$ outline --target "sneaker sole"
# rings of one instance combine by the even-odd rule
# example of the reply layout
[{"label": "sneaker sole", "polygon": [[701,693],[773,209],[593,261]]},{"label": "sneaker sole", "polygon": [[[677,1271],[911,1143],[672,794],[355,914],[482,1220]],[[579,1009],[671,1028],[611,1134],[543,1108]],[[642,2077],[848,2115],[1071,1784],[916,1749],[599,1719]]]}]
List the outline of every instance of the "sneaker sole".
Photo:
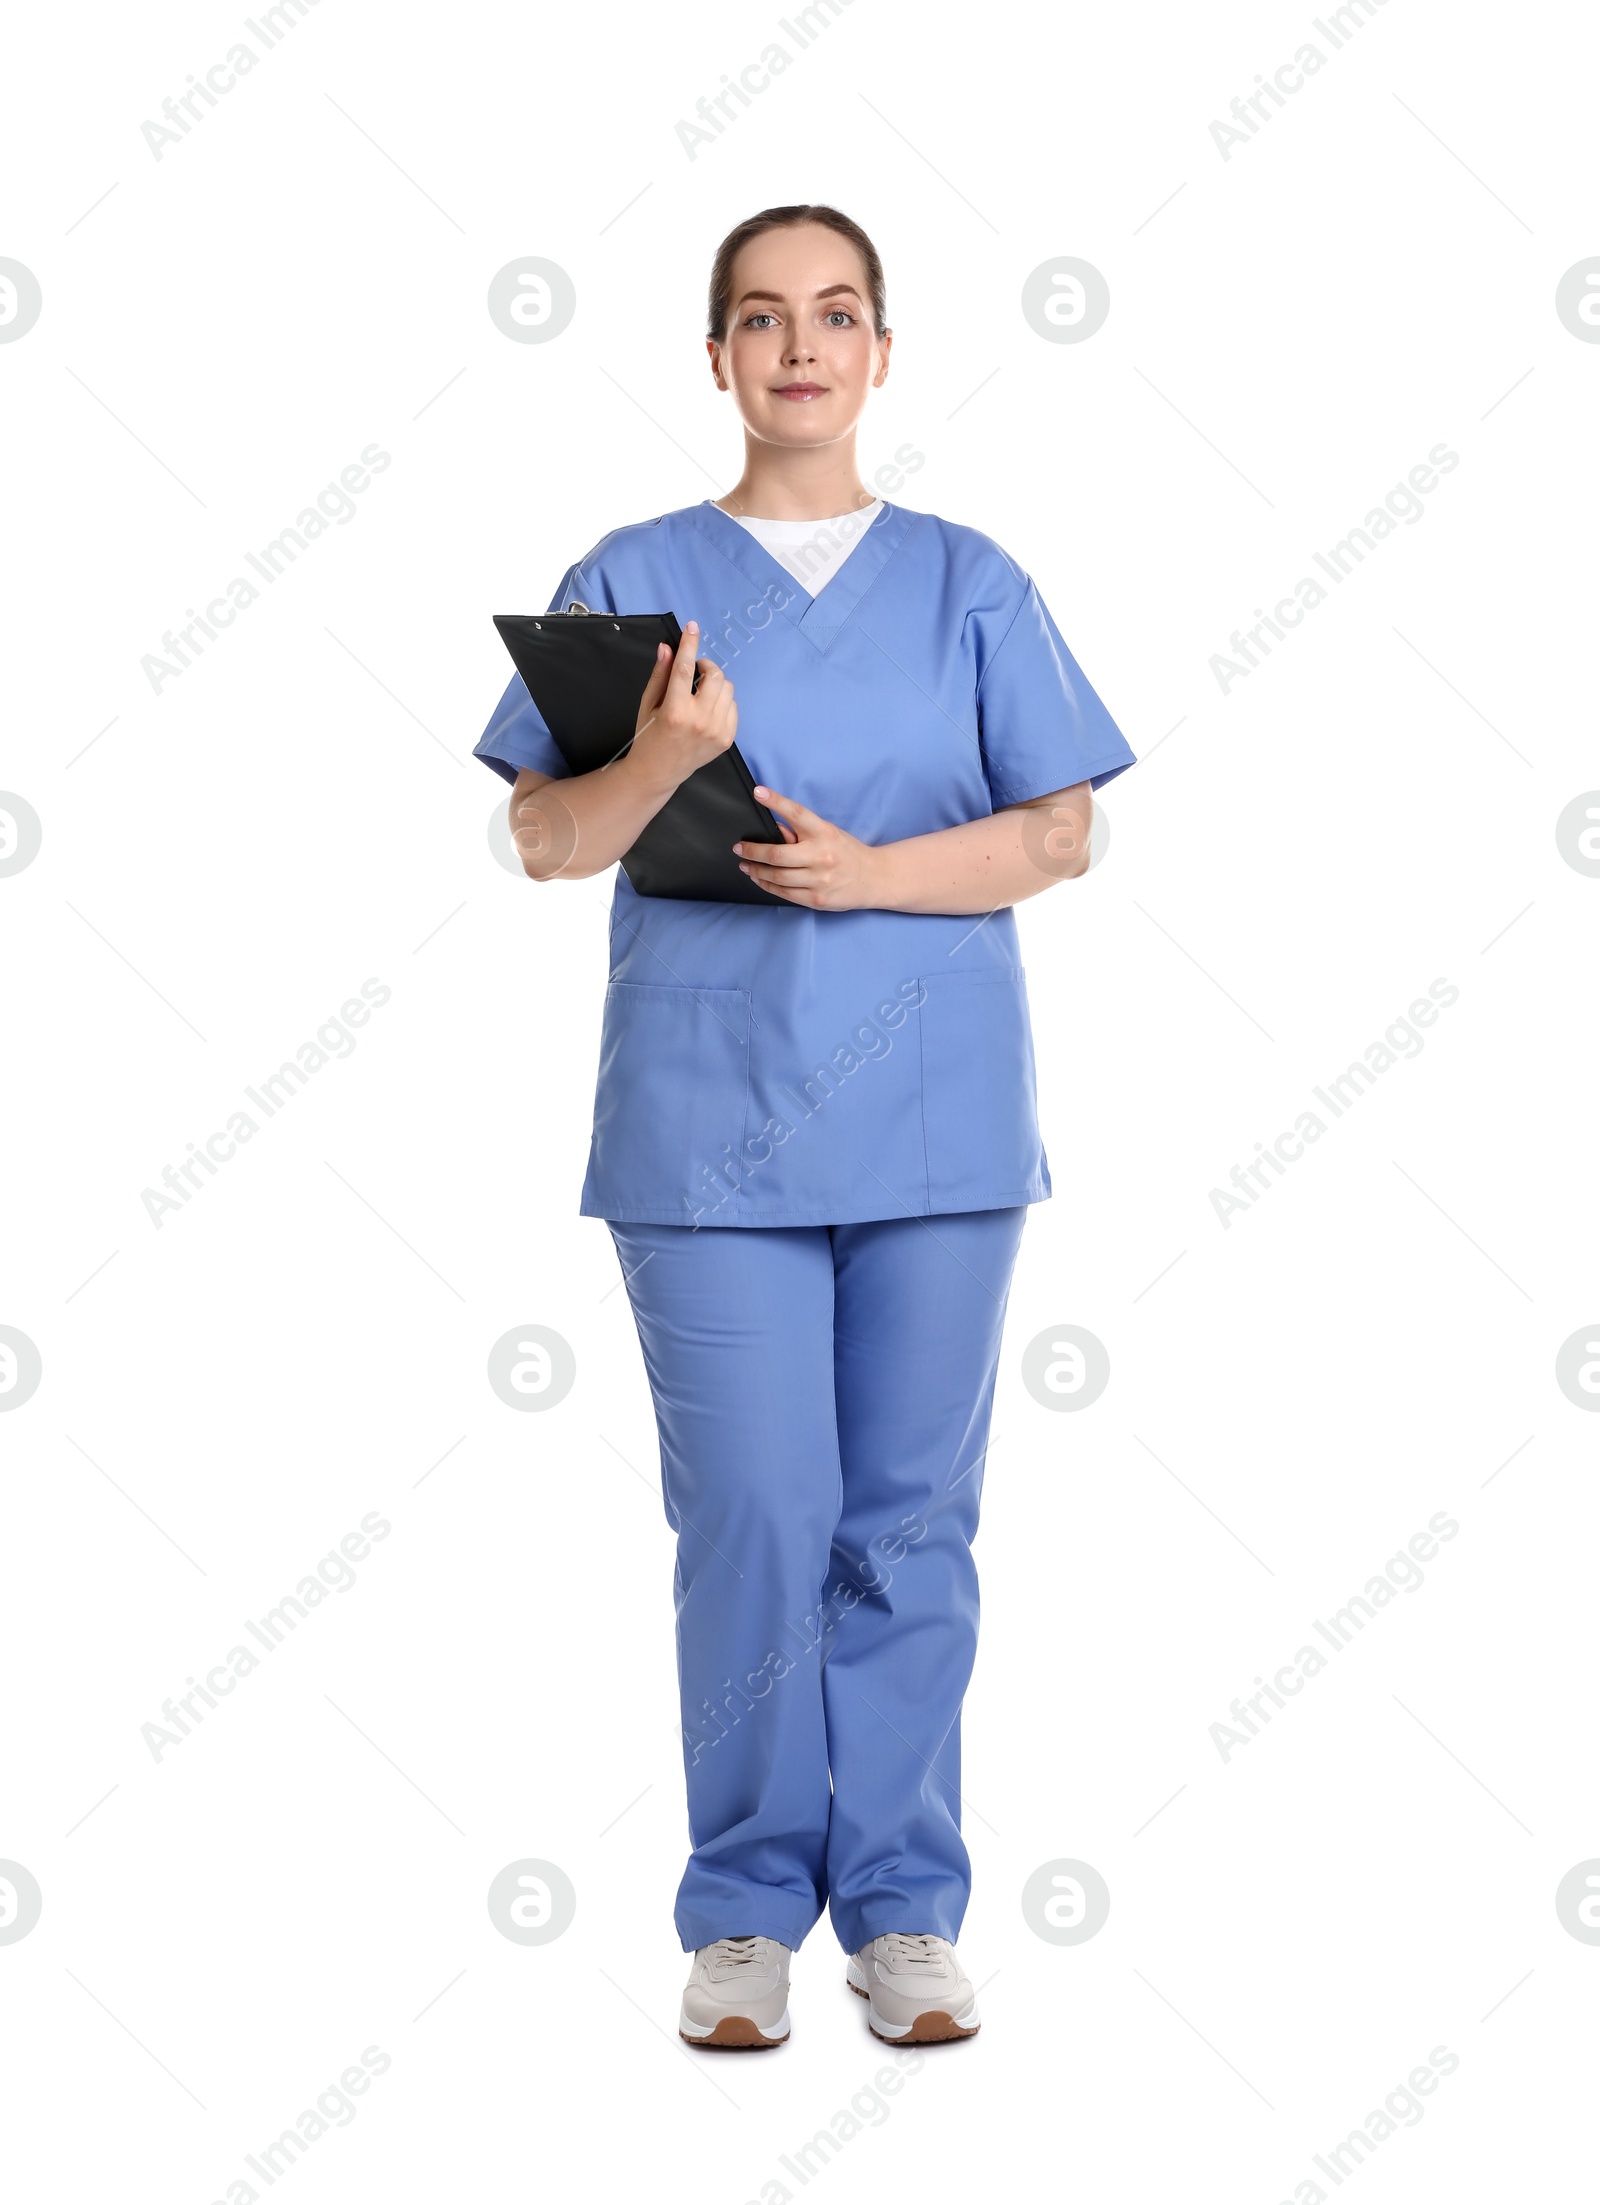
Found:
[{"label": "sneaker sole", "polygon": [[725,2015],[707,2035],[691,2035],[680,2027],[680,2039],[693,2048],[736,2051],[778,2048],[788,2041],[788,2030],[780,2037],[765,2036],[755,2022],[747,2017]]},{"label": "sneaker sole", "polygon": [[905,2033],[897,2036],[888,2035],[878,2028],[872,2016],[869,1992],[847,1979],[847,1986],[856,1995],[867,2001],[869,2006],[869,2029],[880,2041],[894,2045],[931,2043],[949,2041],[976,2036],[982,2023],[962,2028],[948,2012],[935,2009],[916,2016]]}]

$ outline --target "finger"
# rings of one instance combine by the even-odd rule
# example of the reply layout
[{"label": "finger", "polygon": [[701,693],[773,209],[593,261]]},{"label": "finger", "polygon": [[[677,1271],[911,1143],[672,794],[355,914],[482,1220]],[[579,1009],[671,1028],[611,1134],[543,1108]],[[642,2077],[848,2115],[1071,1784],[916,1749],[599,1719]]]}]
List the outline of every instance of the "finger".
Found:
[{"label": "finger", "polygon": [[773,869],[742,864],[740,869],[760,887],[775,895],[785,895],[807,892],[801,883],[795,882]]},{"label": "finger", "polygon": [[813,827],[827,824],[820,816],[796,801],[789,799],[762,785],[756,785],[754,792],[758,800],[782,820],[787,820],[797,827]]},{"label": "finger", "polygon": [[760,890],[764,888],[768,895],[777,895],[786,904],[815,904],[819,893],[802,882],[794,882],[781,873],[767,873],[767,879],[760,878],[760,869],[745,868]]},{"label": "finger", "polygon": [[737,720],[737,700],[731,683],[724,682],[719,692],[715,694],[709,720],[709,731],[716,739],[725,743],[731,741]]},{"label": "finger", "polygon": [[742,841],[733,845],[736,855],[759,867],[778,867],[790,872],[811,865],[811,857],[796,844],[780,845],[746,841]]},{"label": "finger", "polygon": [[698,623],[691,621],[684,627],[672,666],[671,676],[672,684],[686,693],[690,691],[694,680],[699,639]]},{"label": "finger", "polygon": [[819,892],[825,884],[803,869],[797,872],[747,861],[741,867],[758,885],[775,890],[780,888],[785,892]]},{"label": "finger", "polygon": [[642,696],[640,706],[641,716],[659,707],[672,671],[673,655],[671,648],[664,641],[657,645],[656,658]]},{"label": "finger", "polygon": [[821,876],[805,866],[788,868],[780,864],[756,860],[743,860],[740,865],[758,885],[769,888],[780,886],[787,892],[821,893],[830,884]]}]

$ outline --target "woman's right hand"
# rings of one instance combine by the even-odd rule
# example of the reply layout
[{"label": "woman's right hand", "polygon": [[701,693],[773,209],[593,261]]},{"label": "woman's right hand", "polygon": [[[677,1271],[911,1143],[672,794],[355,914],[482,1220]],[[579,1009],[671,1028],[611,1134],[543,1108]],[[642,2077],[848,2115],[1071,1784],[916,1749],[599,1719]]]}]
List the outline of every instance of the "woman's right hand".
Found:
[{"label": "woman's right hand", "polygon": [[[631,759],[670,791],[735,742],[737,710],[733,684],[713,661],[696,657],[699,624],[691,622],[685,628],[675,655],[665,643],[658,645],[657,662],[641,699]],[[697,689],[692,685],[697,669],[701,678]]]}]

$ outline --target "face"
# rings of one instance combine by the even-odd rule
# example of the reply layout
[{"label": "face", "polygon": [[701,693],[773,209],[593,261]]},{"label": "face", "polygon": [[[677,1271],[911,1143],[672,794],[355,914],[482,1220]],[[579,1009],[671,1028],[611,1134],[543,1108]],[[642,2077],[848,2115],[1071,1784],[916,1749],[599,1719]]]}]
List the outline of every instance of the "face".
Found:
[{"label": "face", "polygon": [[749,432],[760,441],[790,447],[824,446],[850,434],[863,412],[869,391],[884,382],[892,339],[875,336],[866,277],[859,253],[846,239],[822,225],[805,224],[768,231],[744,245],[734,262],[729,323],[724,342],[707,341],[717,387],[730,391]]}]

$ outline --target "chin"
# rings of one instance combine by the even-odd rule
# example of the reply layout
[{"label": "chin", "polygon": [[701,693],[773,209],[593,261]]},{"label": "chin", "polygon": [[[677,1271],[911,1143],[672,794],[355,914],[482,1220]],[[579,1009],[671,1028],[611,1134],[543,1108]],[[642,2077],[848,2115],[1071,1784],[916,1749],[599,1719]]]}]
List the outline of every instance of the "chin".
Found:
[{"label": "chin", "polygon": [[831,440],[844,433],[849,424],[842,418],[840,409],[821,401],[803,407],[778,400],[766,422],[772,441],[801,445]]}]

